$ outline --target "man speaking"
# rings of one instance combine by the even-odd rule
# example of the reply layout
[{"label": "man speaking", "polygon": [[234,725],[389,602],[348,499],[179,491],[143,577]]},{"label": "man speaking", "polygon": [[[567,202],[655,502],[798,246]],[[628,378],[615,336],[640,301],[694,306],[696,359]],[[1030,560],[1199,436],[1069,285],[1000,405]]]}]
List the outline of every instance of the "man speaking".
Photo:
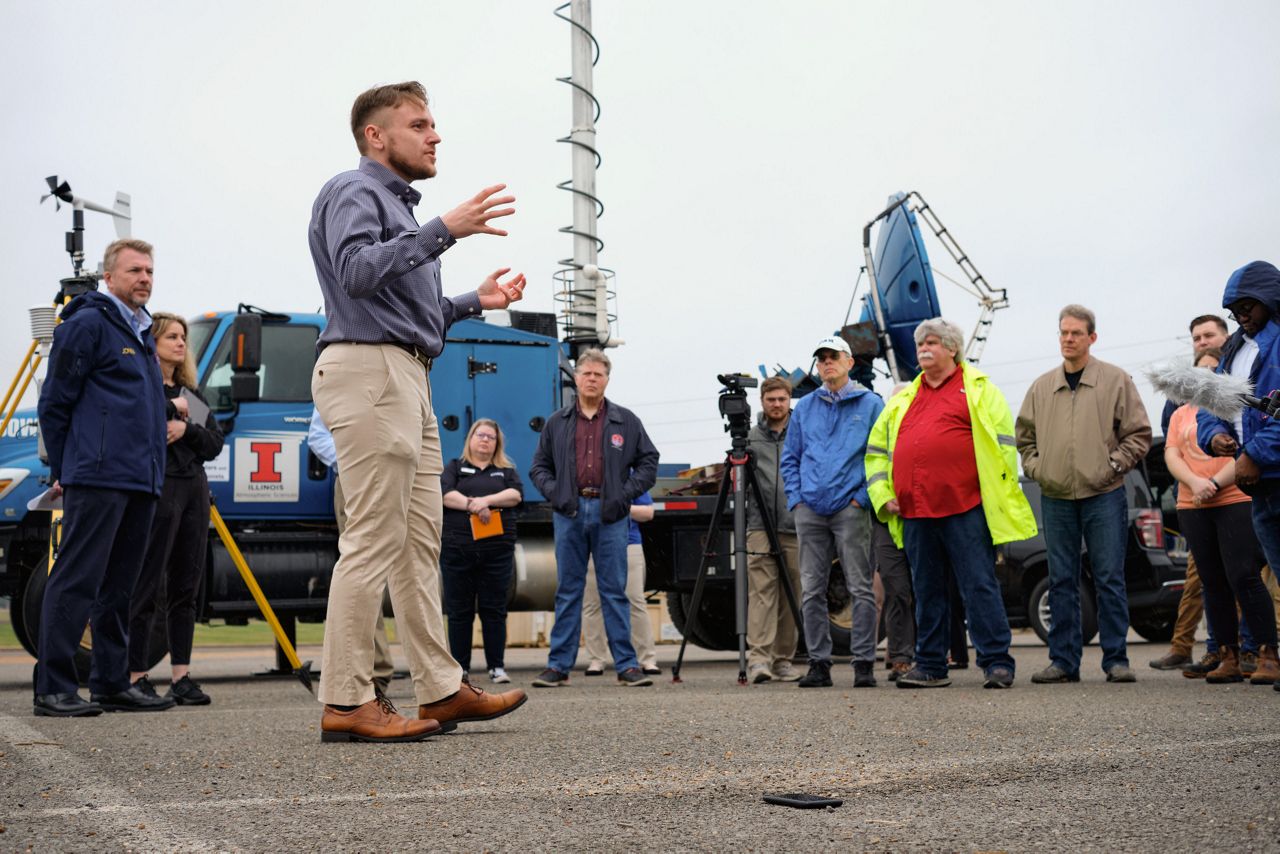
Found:
[{"label": "man speaking", "polygon": [[[521,299],[525,281],[521,273],[502,281],[509,269],[496,270],[476,290],[451,299],[442,296],[439,257],[459,240],[475,234],[507,235],[489,221],[514,213],[512,196],[499,196],[506,185],[490,186],[450,211],[420,226],[412,210],[422,197],[410,184],[436,176],[436,149],[441,141],[421,83],[409,82],[372,88],[355,99],[350,124],[361,157],[358,169],[342,173],[325,184],[313,206],[308,238],[329,321],[319,338],[321,351],[313,371],[312,392],[317,410],[333,435],[348,517],[329,591],[320,693],[323,741],[417,741],[462,722],[493,719],[524,703],[523,690],[490,695],[465,683],[447,645],[439,596],[439,556],[442,513],[440,478],[443,466],[429,379],[432,362],[442,351],[446,329],[455,321]],[[418,703],[418,721],[400,716],[384,697],[376,697],[372,677],[374,631],[384,587],[389,588]]]}]

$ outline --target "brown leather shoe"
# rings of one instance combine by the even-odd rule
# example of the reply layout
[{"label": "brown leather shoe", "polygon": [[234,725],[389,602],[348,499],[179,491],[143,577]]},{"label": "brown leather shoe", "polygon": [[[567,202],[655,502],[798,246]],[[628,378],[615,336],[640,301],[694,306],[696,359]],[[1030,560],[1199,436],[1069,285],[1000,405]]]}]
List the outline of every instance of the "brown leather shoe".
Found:
[{"label": "brown leather shoe", "polygon": [[899,677],[910,672],[913,666],[911,662],[895,662],[890,664],[891,672],[888,678],[890,682],[896,682]]},{"label": "brown leather shoe", "polygon": [[1208,683],[1218,684],[1243,682],[1244,678],[1240,665],[1238,647],[1222,645],[1219,650],[1221,660],[1216,668],[1206,674],[1205,678]]},{"label": "brown leather shoe", "polygon": [[419,706],[419,719],[435,719],[443,725],[490,720],[500,717],[513,711],[527,701],[525,690],[515,689],[496,694],[490,694],[468,683],[462,683],[457,693],[447,699]]},{"label": "brown leather shoe", "polygon": [[321,725],[323,742],[407,742],[420,741],[441,732],[441,724],[435,719],[414,720],[400,715],[392,704],[381,695],[349,712],[325,705]]},{"label": "brown leather shoe", "polygon": [[1248,681],[1252,684],[1275,684],[1280,683],[1280,658],[1275,647],[1264,645],[1260,647],[1258,655],[1257,668]]}]

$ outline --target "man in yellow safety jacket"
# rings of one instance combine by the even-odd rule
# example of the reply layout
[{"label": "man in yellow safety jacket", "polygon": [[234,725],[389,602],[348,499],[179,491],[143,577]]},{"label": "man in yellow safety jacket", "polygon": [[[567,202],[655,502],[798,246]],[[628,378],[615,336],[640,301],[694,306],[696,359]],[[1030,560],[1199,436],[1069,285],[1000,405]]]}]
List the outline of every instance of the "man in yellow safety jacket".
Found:
[{"label": "man in yellow safety jacket", "polygon": [[900,689],[949,686],[946,659],[949,619],[946,571],[949,565],[960,590],[986,688],[1009,688],[1013,683],[1015,664],[1009,653],[1011,635],[995,570],[995,545],[1033,537],[1037,531],[1034,515],[1019,485],[1012,413],[1002,393],[983,372],[962,362],[963,332],[957,325],[941,318],[923,321],[914,332],[922,375],[889,401],[870,432],[865,459],[869,498],[879,518],[888,525],[896,544],[905,549],[911,568],[915,593],[917,633],[915,668],[897,679]]}]

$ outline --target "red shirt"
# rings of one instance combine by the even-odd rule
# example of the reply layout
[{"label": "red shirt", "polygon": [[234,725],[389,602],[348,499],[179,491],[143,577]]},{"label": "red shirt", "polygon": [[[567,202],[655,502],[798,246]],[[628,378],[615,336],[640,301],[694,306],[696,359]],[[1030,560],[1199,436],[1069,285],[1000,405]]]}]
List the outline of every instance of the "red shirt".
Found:
[{"label": "red shirt", "polygon": [[579,405],[576,411],[575,438],[576,482],[578,489],[589,488],[601,488],[603,481],[603,462],[601,457],[603,450],[603,426],[605,422],[606,402],[602,400],[596,414],[590,418],[586,417]]},{"label": "red shirt", "polygon": [[958,368],[936,389],[922,379],[916,395],[901,423],[894,448],[893,465],[894,490],[904,518],[938,518],[963,513],[979,505],[981,497],[973,440],[971,419],[963,383],[963,372]]}]

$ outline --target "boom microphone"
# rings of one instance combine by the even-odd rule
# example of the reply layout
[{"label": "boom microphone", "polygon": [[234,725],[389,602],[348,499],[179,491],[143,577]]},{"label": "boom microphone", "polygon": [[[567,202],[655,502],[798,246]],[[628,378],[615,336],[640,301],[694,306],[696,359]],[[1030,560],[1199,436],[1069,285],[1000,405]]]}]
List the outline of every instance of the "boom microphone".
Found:
[{"label": "boom microphone", "polygon": [[1190,403],[1206,410],[1227,421],[1233,421],[1247,405],[1267,411],[1267,401],[1253,397],[1253,386],[1248,380],[1227,374],[1218,374],[1203,368],[1197,368],[1182,362],[1149,367],[1144,373],[1155,389],[1163,393],[1171,400]]}]

